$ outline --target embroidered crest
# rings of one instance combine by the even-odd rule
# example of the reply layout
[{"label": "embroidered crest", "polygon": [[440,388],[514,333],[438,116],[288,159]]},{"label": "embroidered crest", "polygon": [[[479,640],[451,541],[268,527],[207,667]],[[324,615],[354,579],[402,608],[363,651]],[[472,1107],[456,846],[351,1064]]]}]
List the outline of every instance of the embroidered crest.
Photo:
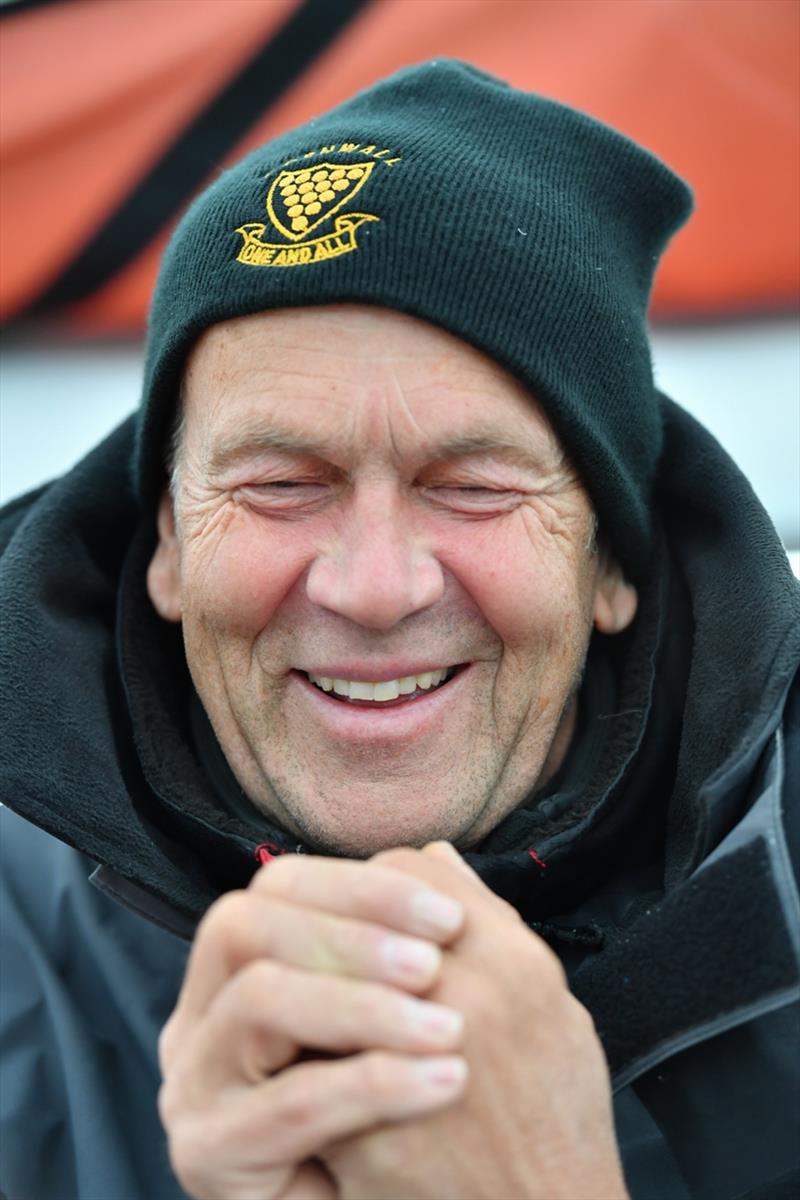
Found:
[{"label": "embroidered crest", "polygon": [[[244,239],[236,260],[247,265],[273,267],[299,265],[339,256],[357,249],[355,234],[359,225],[366,221],[378,221],[379,217],[363,212],[342,212],[367,182],[375,166],[375,161],[362,161],[345,165],[325,162],[293,169],[282,169],[270,185],[266,199],[266,208],[272,228],[289,241],[280,243],[261,240],[268,226],[262,222],[250,222],[235,229]],[[334,227],[315,237],[309,236],[331,221]]]}]

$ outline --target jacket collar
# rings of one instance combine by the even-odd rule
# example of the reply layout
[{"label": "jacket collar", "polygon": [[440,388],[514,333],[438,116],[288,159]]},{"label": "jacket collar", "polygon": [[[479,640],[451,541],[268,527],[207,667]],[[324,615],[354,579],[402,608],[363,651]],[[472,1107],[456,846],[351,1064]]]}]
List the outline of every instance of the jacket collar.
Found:
[{"label": "jacket collar", "polygon": [[701,867],[609,940],[602,956],[584,960],[571,979],[572,990],[591,1012],[611,1068],[615,1090],[626,1085],[667,1058],[702,1041],[800,998],[800,902],[781,817],[785,759],[782,729],[778,728],[767,741],[757,778],[752,806]]}]

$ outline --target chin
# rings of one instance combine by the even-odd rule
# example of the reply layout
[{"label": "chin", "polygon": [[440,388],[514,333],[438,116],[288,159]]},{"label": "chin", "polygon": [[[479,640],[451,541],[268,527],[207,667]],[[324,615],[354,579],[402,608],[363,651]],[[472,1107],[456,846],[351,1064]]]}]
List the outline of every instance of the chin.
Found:
[{"label": "chin", "polygon": [[316,852],[354,858],[367,858],[381,851],[403,846],[420,848],[432,841],[446,840],[456,844],[463,844],[466,826],[473,822],[454,819],[454,814],[443,812],[439,820],[433,818],[429,808],[422,820],[417,812],[380,811],[380,806],[371,798],[366,798],[355,814],[351,801],[348,814],[300,811],[287,805],[294,830],[307,846]]}]

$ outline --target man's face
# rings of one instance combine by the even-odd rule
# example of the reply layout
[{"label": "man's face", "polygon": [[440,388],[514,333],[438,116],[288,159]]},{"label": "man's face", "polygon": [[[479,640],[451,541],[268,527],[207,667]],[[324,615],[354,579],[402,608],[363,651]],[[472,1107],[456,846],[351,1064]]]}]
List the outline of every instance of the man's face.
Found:
[{"label": "man's face", "polygon": [[253,802],[302,839],[323,847],[362,856],[387,846],[444,838],[466,847],[483,837],[563,760],[574,721],[574,699],[593,623],[611,633],[632,619],[636,595],[594,548],[594,520],[589,500],[546,418],[520,385],[488,358],[437,328],[393,311],[353,306],[273,312],[230,321],[207,330],[192,352],[185,377],[184,430],[177,474],[174,527],[169,497],[161,503],[160,542],[149,573],[150,594],[163,617],[182,620],[188,666],[226,757]]}]

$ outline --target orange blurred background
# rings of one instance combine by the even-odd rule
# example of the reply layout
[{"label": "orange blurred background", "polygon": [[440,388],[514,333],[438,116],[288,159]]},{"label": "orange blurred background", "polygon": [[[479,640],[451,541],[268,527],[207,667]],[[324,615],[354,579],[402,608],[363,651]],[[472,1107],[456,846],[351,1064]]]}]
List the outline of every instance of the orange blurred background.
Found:
[{"label": "orange blurred background", "polygon": [[667,251],[655,288],[654,315],[664,318],[700,318],[787,311],[797,302],[800,276],[800,78],[800,5],[794,0],[370,0],[70,0],[25,2],[3,8],[0,89],[0,311],[5,321],[46,314],[85,334],[141,331],[161,251],[177,218],[195,193],[247,149],[341,101],[352,92],[404,65],[440,55],[467,59],[521,87],[559,99],[601,118],[653,150],[689,181],[696,193],[696,215]]}]

